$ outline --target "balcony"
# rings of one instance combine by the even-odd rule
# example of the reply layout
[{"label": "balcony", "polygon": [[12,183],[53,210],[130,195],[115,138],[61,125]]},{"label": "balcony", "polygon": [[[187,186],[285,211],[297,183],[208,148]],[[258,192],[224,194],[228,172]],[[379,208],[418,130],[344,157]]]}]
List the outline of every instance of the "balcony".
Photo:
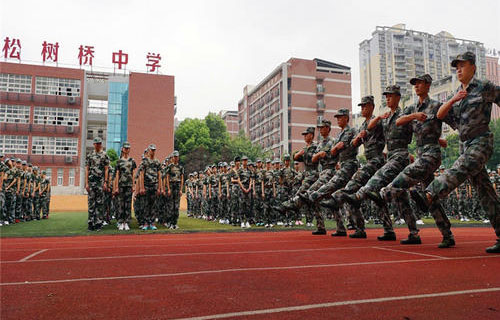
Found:
[{"label": "balcony", "polygon": [[46,125],[35,124],[15,123],[0,123],[0,127],[2,132],[14,132],[18,133],[21,132],[44,133],[69,134],[67,135],[78,135],[80,131],[80,126],[68,126]]},{"label": "balcony", "polygon": [[323,96],[325,93],[325,88],[322,84],[318,84],[316,87],[316,95],[321,96]]},{"label": "balcony", "polygon": [[68,105],[72,105],[81,106],[81,97],[68,96],[46,95],[27,93],[5,92],[1,91],[0,94],[0,100],[5,101],[28,102],[42,103],[47,104]]}]

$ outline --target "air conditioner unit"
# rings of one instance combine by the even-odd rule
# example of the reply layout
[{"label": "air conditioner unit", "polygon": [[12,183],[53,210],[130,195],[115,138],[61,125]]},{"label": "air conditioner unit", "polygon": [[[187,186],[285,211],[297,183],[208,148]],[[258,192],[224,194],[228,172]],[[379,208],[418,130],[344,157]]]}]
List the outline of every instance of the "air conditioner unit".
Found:
[{"label": "air conditioner unit", "polygon": [[68,104],[75,104],[76,102],[76,97],[70,96],[69,96],[67,100]]},{"label": "air conditioner unit", "polygon": [[67,126],[66,128],[66,132],[69,133],[74,133],[75,131],[74,127],[72,126]]},{"label": "air conditioner unit", "polygon": [[72,156],[65,156],[65,163],[72,163],[73,161],[73,160]]}]

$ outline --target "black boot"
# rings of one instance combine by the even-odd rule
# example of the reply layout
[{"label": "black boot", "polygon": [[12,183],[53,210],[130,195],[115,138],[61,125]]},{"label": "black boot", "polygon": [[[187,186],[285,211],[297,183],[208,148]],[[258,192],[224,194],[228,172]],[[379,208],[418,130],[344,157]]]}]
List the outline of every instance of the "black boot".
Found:
[{"label": "black boot", "polygon": [[496,244],[493,245],[493,246],[486,248],[486,252],[489,253],[500,253],[500,239],[498,239],[496,243]]},{"label": "black boot", "polygon": [[349,235],[350,238],[354,238],[365,239],[367,238],[366,232],[363,230],[358,230],[352,234]]},{"label": "black boot", "polygon": [[401,244],[405,245],[422,244],[421,239],[419,235],[412,235],[410,234],[407,239],[404,239],[400,241]]},{"label": "black boot", "polygon": [[396,239],[396,234],[393,232],[385,232],[382,236],[378,236],[377,239],[380,241],[395,241]]},{"label": "black boot", "polygon": [[442,241],[438,246],[438,248],[448,248],[454,246],[455,246],[455,241],[453,237],[444,237]]},{"label": "black boot", "polygon": [[317,230],[312,232],[312,235],[326,235],[327,233],[325,229],[319,229]]},{"label": "black boot", "polygon": [[347,232],[343,231],[338,231],[336,232],[331,234],[332,237],[345,237],[347,236]]}]

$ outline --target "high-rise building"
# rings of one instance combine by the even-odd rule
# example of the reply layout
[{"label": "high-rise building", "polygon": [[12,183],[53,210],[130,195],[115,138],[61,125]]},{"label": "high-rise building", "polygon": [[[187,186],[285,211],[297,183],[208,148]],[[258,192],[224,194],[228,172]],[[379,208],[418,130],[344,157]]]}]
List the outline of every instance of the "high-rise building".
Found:
[{"label": "high-rise building", "polygon": [[[487,55],[486,58],[486,77],[487,79],[495,84],[500,86],[500,71],[499,56],[500,54],[496,54],[496,50],[494,55]],[[491,119],[494,120],[500,118],[500,110],[499,106],[494,105],[492,109]]]},{"label": "high-rise building", "polygon": [[475,41],[456,38],[446,31],[442,31],[434,35],[424,32],[407,29],[404,24],[399,24],[392,27],[377,26],[371,38],[360,43],[359,47],[361,96],[373,95],[376,103],[379,107],[375,112],[380,112],[380,107],[385,106],[385,101],[382,96],[383,91],[387,85],[396,84],[401,87],[402,101],[412,95],[412,87],[409,83],[410,79],[416,75],[427,73],[431,75],[433,79],[442,79],[451,75],[454,71],[449,64],[459,53],[470,51],[476,54],[477,76],[480,80],[486,78],[486,60],[485,55],[486,51],[482,43]]},{"label": "high-rise building", "polygon": [[0,151],[8,157],[20,158],[34,164],[47,171],[53,187],[53,193],[83,193],[86,154],[93,149],[93,137],[102,137],[105,149],[113,148],[119,153],[122,144],[126,139],[132,144],[131,155],[139,163],[143,150],[151,143],[156,143],[158,157],[166,156],[173,151],[174,139],[174,77],[156,74],[133,73],[117,75],[111,73],[93,72],[78,69],[0,62]]},{"label": "high-rise building", "polygon": [[220,110],[219,115],[225,123],[227,128],[228,134],[229,132],[230,137],[234,137],[238,135],[239,130],[238,123],[238,111],[228,110],[224,110],[226,111],[221,111]]},{"label": "high-rise building", "polygon": [[337,110],[343,108],[351,109],[351,72],[349,67],[319,59],[308,60],[292,58],[278,66],[255,86],[247,85],[243,90],[243,97],[238,104],[238,112],[239,130],[243,130],[250,138],[253,143],[258,143],[267,151],[271,151],[275,157],[279,157],[286,153],[292,152],[302,147],[304,143],[301,133],[309,126],[315,126],[324,118],[332,121],[332,135],[339,131],[333,116]]}]

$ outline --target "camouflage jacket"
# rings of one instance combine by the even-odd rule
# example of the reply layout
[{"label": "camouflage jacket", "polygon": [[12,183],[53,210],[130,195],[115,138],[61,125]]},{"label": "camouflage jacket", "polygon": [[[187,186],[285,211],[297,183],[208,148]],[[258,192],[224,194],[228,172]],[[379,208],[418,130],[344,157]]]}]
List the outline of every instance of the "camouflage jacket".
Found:
[{"label": "camouflage jacket", "polygon": [[222,195],[227,195],[227,187],[231,185],[230,176],[230,174],[228,173],[221,173],[220,177],[221,185],[221,189]]},{"label": "camouflage jacket", "polygon": [[371,119],[364,121],[359,130],[359,132],[366,130],[367,134],[361,141],[363,143],[365,150],[364,152],[367,159],[371,159],[377,157],[382,156],[383,150],[385,146],[385,141],[382,123],[379,121],[375,127],[370,130],[367,130],[368,123],[376,117],[372,116]]},{"label": "camouflage jacket", "polygon": [[333,137],[329,136],[325,138],[321,136],[317,144],[316,151],[316,153],[323,151],[327,153],[325,157],[320,159],[319,163],[321,166],[322,170],[327,169],[335,169],[335,167],[338,161],[338,156],[331,156],[333,155],[329,152],[333,147],[335,145]]},{"label": "camouflage jacket", "polygon": [[184,167],[179,164],[176,164],[172,163],[168,165],[167,166],[165,172],[168,176],[169,178],[169,182],[172,183],[180,184],[182,176],[184,176]]},{"label": "camouflage jacket", "polygon": [[241,168],[238,171],[238,175],[243,186],[244,187],[248,189],[249,187],[252,173],[251,172],[248,168],[246,169],[242,168],[244,167],[239,167]]},{"label": "camouflage jacket", "polygon": [[40,191],[43,191],[41,195],[41,196],[45,196],[49,193],[48,189],[45,188],[49,185],[50,185],[50,182],[48,178],[46,177],[44,180],[42,177],[40,184]]},{"label": "camouflage jacket", "polygon": [[133,175],[132,177],[133,172],[137,167],[135,160],[130,157],[126,159],[121,158],[117,160],[116,167],[116,171],[119,172],[119,178],[118,183],[119,187],[132,187],[133,183]]},{"label": "camouflage jacket", "polygon": [[299,157],[296,161],[303,162],[305,166],[306,171],[316,171],[318,166],[318,164],[312,162],[312,158],[316,152],[317,148],[317,144],[313,142],[311,145],[307,146],[307,145],[303,147],[304,153],[304,154]]},{"label": "camouflage jacket", "polygon": [[293,185],[294,178],[296,174],[296,172],[293,168],[287,167],[285,167],[280,170],[280,182],[282,186],[291,188]]},{"label": "camouflage jacket", "polygon": [[272,169],[270,170],[264,170],[264,184],[265,188],[272,188],[275,183],[275,177]]},{"label": "camouflage jacket", "polygon": [[334,144],[335,145],[340,142],[344,142],[344,148],[339,151],[338,156],[341,163],[345,161],[356,159],[358,147],[354,147],[351,142],[357,133],[356,128],[351,128],[348,124],[339,134],[335,139]]},{"label": "camouflage jacket", "polygon": [[294,177],[293,183],[293,187],[298,189],[302,184],[302,180],[304,179],[304,172],[302,171],[298,171]]},{"label": "camouflage jacket", "polygon": [[[7,171],[4,172],[4,176],[2,190],[6,191],[6,187],[8,187],[15,179],[17,182],[18,176],[16,167],[10,168],[7,167]],[[17,185],[15,182],[7,191],[8,192],[14,192],[14,194],[17,190]]]},{"label": "camouflage jacket", "polygon": [[[500,105],[500,86],[495,85],[489,81],[482,81],[474,78],[469,84],[466,90],[468,94],[465,98],[455,103],[450,110],[447,116],[443,120],[454,129],[458,129],[460,141],[466,141],[471,140],[489,131],[489,125],[491,118],[492,103]],[[462,90],[461,86],[455,92]]]},{"label": "camouflage jacket", "polygon": [[141,169],[144,173],[144,186],[149,188],[158,187],[158,172],[160,172],[161,168],[161,164],[158,159],[155,159],[145,158],[141,164]]},{"label": "camouflage jacket", "polygon": [[256,191],[261,191],[262,189],[262,182],[264,181],[265,177],[265,170],[263,169],[256,169],[256,171],[254,175],[255,187]]},{"label": "camouflage jacket", "polygon": [[215,173],[210,176],[210,181],[209,181],[212,192],[218,192],[220,178],[220,174],[219,173]]},{"label": "camouflage jacket", "polygon": [[384,135],[388,150],[389,154],[394,151],[403,149],[408,153],[408,144],[410,144],[412,139],[412,132],[411,125],[407,124],[403,126],[396,126],[396,120],[402,115],[402,110],[398,107],[395,112],[386,119],[381,120],[383,128]]},{"label": "camouflage jacket", "polygon": [[104,181],[105,175],[105,167],[109,166],[109,159],[107,155],[104,151],[95,152],[95,150],[87,155],[85,164],[88,169],[88,182],[90,187],[98,187],[102,186]]},{"label": "camouflage jacket", "polygon": [[421,104],[418,102],[407,107],[403,111],[403,115],[407,115],[419,112],[425,113],[427,117],[425,121],[412,120],[410,124],[412,128],[418,147],[422,147],[428,144],[439,144],[439,139],[441,135],[442,127],[442,121],[436,117],[437,112],[441,106],[440,102],[433,100],[428,97]]}]

